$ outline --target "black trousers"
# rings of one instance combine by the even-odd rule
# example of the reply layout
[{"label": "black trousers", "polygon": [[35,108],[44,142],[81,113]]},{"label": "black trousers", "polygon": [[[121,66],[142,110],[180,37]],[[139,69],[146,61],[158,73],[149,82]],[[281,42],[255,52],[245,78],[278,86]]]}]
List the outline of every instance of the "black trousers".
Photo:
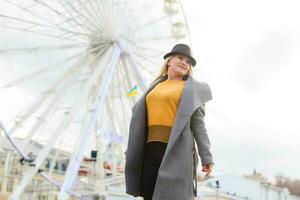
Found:
[{"label": "black trousers", "polygon": [[150,142],[146,144],[146,147],[143,161],[142,180],[142,195],[144,199],[145,200],[152,200],[152,198],[157,178],[159,168],[165,152],[167,145],[167,143],[159,142],[154,141],[156,142]]}]

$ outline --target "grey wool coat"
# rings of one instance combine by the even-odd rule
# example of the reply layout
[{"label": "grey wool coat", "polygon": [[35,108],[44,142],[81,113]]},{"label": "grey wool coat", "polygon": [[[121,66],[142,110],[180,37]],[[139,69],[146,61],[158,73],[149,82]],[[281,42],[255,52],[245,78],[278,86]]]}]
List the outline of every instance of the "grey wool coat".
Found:
[{"label": "grey wool coat", "polygon": [[[175,123],[172,128],[168,144],[162,161],[159,169],[157,179],[153,196],[153,200],[192,200],[197,195],[194,184],[196,176],[196,169],[198,162],[198,157],[195,151],[195,141],[197,146],[199,156],[200,156],[202,165],[213,163],[209,140],[204,123],[204,117],[205,113],[204,106],[206,102],[212,99],[210,88],[206,83],[196,81],[190,76],[188,76],[185,84],[176,115]],[[167,76],[162,76],[154,81],[148,89],[137,102],[132,109],[132,114],[129,131],[128,147],[126,153],[125,175],[126,185],[126,192],[131,195],[136,196],[142,196],[141,189],[141,177],[144,149],[147,137],[147,114],[145,98],[148,93],[159,83],[166,80]]]}]

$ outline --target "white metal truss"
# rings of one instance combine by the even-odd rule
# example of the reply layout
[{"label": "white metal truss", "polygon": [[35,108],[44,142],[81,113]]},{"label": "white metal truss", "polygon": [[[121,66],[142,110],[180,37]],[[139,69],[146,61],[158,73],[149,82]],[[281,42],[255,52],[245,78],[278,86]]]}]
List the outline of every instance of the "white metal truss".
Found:
[{"label": "white metal truss", "polygon": [[112,57],[111,63],[104,73],[105,78],[104,78],[97,96],[97,100],[94,105],[90,111],[90,115],[84,126],[84,132],[79,140],[80,142],[75,149],[70,164],[66,173],[67,179],[66,178],[58,196],[58,199],[61,200],[67,199],[67,195],[66,191],[71,190],[79,169],[81,162],[83,158],[83,154],[88,146],[89,145],[92,134],[95,129],[96,120],[101,114],[103,107],[104,101],[108,93],[108,90],[114,73],[117,66],[118,62],[121,52],[121,50],[118,44],[114,44],[113,48],[114,50]]}]

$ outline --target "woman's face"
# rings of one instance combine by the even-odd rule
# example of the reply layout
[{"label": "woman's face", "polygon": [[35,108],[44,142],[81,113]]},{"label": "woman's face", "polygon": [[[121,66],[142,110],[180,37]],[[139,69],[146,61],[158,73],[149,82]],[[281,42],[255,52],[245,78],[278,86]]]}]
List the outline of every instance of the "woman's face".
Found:
[{"label": "woman's face", "polygon": [[187,74],[188,73],[191,66],[191,63],[189,58],[181,54],[177,54],[171,58],[168,63],[168,73],[171,73],[176,76],[183,76]]}]

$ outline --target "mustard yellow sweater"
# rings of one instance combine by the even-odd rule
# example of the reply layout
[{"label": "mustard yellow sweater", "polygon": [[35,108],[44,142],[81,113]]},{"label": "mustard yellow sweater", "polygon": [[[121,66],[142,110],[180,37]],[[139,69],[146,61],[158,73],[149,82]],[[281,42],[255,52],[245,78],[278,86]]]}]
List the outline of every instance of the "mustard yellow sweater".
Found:
[{"label": "mustard yellow sweater", "polygon": [[183,89],[185,84],[184,80],[166,80],[157,85],[147,94],[146,99],[147,112],[148,122],[148,135],[147,142],[158,141],[168,143],[169,138],[176,115]]}]

